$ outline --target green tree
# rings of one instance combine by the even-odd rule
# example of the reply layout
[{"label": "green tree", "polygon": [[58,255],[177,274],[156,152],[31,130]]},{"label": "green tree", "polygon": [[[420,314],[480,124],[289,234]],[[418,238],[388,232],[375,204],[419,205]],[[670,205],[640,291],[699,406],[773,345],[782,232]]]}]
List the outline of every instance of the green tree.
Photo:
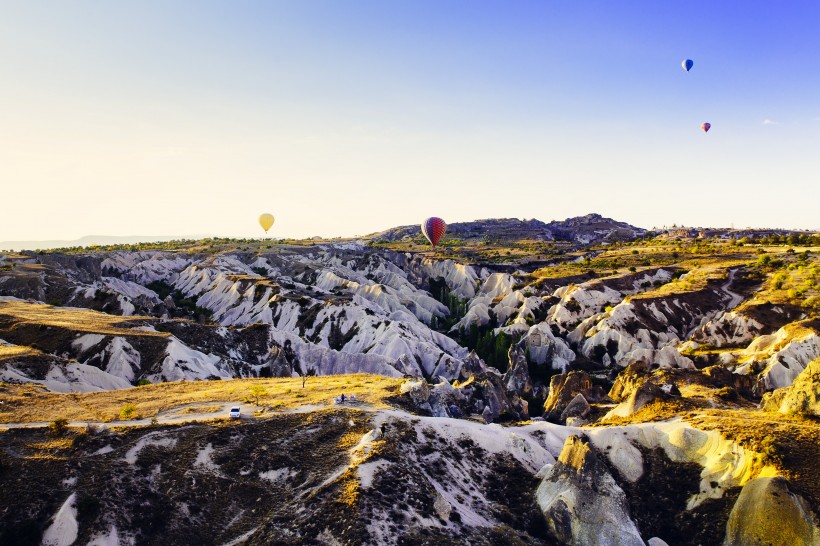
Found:
[{"label": "green tree", "polygon": [[255,384],[251,386],[249,391],[251,396],[254,398],[256,406],[259,406],[259,401],[260,397],[266,396],[268,394],[265,388],[260,384]]}]

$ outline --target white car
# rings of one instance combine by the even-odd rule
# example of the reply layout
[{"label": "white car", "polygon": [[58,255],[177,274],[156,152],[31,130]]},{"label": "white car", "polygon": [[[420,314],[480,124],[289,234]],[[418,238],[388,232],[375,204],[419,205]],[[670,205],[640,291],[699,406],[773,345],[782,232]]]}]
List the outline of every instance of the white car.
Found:
[{"label": "white car", "polygon": [[229,416],[232,418],[240,418],[241,414],[240,408],[238,407],[233,407],[230,409]]}]

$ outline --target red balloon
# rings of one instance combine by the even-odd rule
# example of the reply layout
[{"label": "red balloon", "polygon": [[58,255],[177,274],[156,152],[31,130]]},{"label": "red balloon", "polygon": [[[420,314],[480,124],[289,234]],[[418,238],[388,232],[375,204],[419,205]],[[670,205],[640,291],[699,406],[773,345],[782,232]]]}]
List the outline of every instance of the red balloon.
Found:
[{"label": "red balloon", "polygon": [[435,247],[445,232],[447,227],[446,223],[441,218],[435,217],[429,217],[421,225],[422,232],[434,248]]},{"label": "red balloon", "polygon": [[701,129],[702,129],[704,133],[707,133],[711,127],[711,124],[707,122],[706,122],[701,125]]}]

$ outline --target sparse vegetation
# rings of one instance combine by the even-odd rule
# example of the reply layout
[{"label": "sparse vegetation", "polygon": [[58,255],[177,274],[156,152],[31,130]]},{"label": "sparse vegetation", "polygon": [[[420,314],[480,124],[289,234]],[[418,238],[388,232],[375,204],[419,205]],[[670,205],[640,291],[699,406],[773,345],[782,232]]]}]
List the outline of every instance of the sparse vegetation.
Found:
[{"label": "sparse vegetation", "polygon": [[79,332],[96,333],[105,335],[122,336],[166,337],[171,334],[141,329],[130,329],[129,324],[145,319],[145,317],[127,317],[112,315],[87,309],[67,308],[59,308],[47,305],[17,301],[1,301],[0,306],[0,316],[6,316],[22,324],[30,324],[68,329]]},{"label": "sparse vegetation", "polygon": [[0,400],[4,405],[0,407],[15,407],[15,412],[0,412],[0,423],[17,422],[49,422],[59,418],[75,421],[98,421],[105,422],[119,419],[121,410],[127,403],[138,407],[142,418],[150,418],[161,412],[190,404],[223,404],[237,401],[236,393],[248,392],[252,385],[261,384],[281,410],[293,408],[306,404],[332,405],[334,398],[343,392],[376,407],[387,407],[385,400],[394,397],[401,379],[362,374],[332,376],[317,376],[302,387],[303,378],[276,378],[178,382],[147,385],[138,389],[94,392],[79,394],[65,394],[50,392],[37,385],[0,384]]},{"label": "sparse vegetation", "polygon": [[65,433],[67,429],[68,425],[68,420],[64,418],[57,418],[49,423],[49,429],[53,434],[57,435],[61,435]]},{"label": "sparse vegetation", "polygon": [[120,409],[119,416],[120,420],[129,420],[135,417],[136,413],[136,409],[135,405],[131,403],[127,403]]}]

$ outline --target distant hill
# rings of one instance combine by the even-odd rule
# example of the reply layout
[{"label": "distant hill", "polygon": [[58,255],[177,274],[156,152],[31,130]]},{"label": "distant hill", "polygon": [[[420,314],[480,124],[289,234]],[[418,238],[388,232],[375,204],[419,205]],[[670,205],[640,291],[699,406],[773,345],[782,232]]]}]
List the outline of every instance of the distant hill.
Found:
[{"label": "distant hill", "polygon": [[[465,239],[489,239],[501,241],[514,241],[530,239],[547,241],[560,240],[584,244],[621,240],[631,240],[644,234],[646,230],[593,213],[583,216],[547,223],[537,219],[521,220],[514,218],[477,220],[470,222],[455,223],[448,225],[447,232],[450,236]],[[393,241],[413,238],[420,234],[420,225],[410,225],[397,227],[369,235],[365,238],[376,240]]]},{"label": "distant hill", "polygon": [[15,251],[26,250],[42,250],[59,248],[76,247],[98,246],[122,244],[131,244],[151,242],[162,242],[183,239],[197,239],[208,237],[207,235],[175,236],[118,236],[91,235],[73,240],[55,240],[33,241],[0,241],[0,250],[11,250]]}]

